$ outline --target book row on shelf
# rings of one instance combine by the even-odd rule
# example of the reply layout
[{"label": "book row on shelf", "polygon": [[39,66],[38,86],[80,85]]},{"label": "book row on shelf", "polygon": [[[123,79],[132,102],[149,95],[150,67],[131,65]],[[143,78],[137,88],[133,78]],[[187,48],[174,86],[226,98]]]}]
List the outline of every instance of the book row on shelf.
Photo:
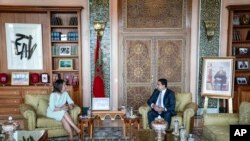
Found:
[{"label": "book row on shelf", "polygon": [[52,55],[77,55],[78,53],[78,45],[56,45],[52,46]]},{"label": "book row on shelf", "polygon": [[[51,19],[51,25],[63,25],[63,23],[60,17],[53,16]],[[68,25],[78,25],[78,22],[77,17],[70,17],[70,19]]]},{"label": "book row on shelf", "polygon": [[67,34],[63,34],[60,32],[54,31],[52,32],[51,33],[51,40],[54,41],[77,41],[78,39],[78,32],[68,32]]}]

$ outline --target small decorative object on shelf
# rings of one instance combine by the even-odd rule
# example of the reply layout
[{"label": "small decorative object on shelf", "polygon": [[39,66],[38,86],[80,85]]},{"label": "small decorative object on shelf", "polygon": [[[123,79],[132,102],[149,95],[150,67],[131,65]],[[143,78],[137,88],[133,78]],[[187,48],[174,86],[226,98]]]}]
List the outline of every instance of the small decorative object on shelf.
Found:
[{"label": "small decorative object on shelf", "polygon": [[238,15],[234,15],[233,18],[233,25],[240,25],[240,16]]},{"label": "small decorative object on shelf", "polygon": [[77,17],[71,17],[69,23],[69,25],[78,25],[78,22]]},{"label": "small decorative object on shelf", "polygon": [[62,21],[60,17],[52,17],[51,20],[51,25],[62,25]]},{"label": "small decorative object on shelf", "polygon": [[79,79],[77,74],[73,74],[73,76],[72,85],[76,86],[79,85]]},{"label": "small decorative object on shelf", "polygon": [[63,76],[64,82],[65,80],[66,85],[72,85],[73,77],[72,73],[64,73]]},{"label": "small decorative object on shelf", "polygon": [[240,17],[240,22],[242,25],[246,25],[249,24],[249,16],[245,14]]},{"label": "small decorative object on shelf", "polygon": [[44,83],[49,83],[49,75],[46,73],[42,73],[41,76],[41,82]]},{"label": "small decorative object on shelf", "polygon": [[31,73],[31,82],[32,84],[36,84],[39,83],[39,74],[37,73]]},{"label": "small decorative object on shelf", "polygon": [[61,79],[61,75],[58,73],[54,73],[52,74],[52,78],[53,84],[56,80]]},{"label": "small decorative object on shelf", "polygon": [[8,81],[8,75],[5,73],[0,73],[0,82],[2,85],[6,85]]}]

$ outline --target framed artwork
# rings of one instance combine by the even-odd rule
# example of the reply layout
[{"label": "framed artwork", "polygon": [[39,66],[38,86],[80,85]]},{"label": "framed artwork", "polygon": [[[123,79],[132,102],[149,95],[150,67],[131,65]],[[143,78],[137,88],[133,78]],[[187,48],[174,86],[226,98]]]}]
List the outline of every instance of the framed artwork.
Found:
[{"label": "framed artwork", "polygon": [[9,23],[5,23],[6,37],[7,58],[8,68],[10,70],[42,70],[43,68],[43,63],[42,42],[42,28],[41,24],[33,24]]},{"label": "framed artwork", "polygon": [[248,48],[242,48],[244,47],[240,48],[239,49],[239,55],[247,55],[248,53]]},{"label": "framed artwork", "polygon": [[226,97],[230,97],[232,96],[234,81],[233,82],[234,74],[234,57],[204,57],[203,60],[202,79],[202,87],[201,94],[204,95],[209,96]]},{"label": "framed artwork", "polygon": [[73,70],[73,60],[71,59],[60,59],[59,62],[59,69],[62,69]]},{"label": "framed artwork", "polygon": [[236,80],[237,84],[248,84],[248,81],[246,77],[236,77]]},{"label": "framed artwork", "polygon": [[242,70],[249,69],[249,65],[248,61],[244,60],[239,60],[241,61],[237,61],[237,69]]},{"label": "framed artwork", "polygon": [[64,73],[63,76],[64,82],[65,80],[66,85],[72,85],[73,75],[72,73]]},{"label": "framed artwork", "polygon": [[42,73],[41,76],[41,82],[44,83],[49,83],[49,75],[46,73]]},{"label": "framed artwork", "polygon": [[53,84],[56,80],[61,79],[61,75],[58,73],[54,73],[52,74],[52,78]]},{"label": "framed artwork", "polygon": [[29,85],[29,72],[12,72],[11,79],[11,85]]},{"label": "framed artwork", "polygon": [[238,15],[234,15],[233,18],[233,25],[240,25],[240,16]]},{"label": "framed artwork", "polygon": [[110,110],[110,104],[109,106],[110,101],[108,100],[111,98],[92,98],[92,110]]},{"label": "framed artwork", "polygon": [[71,47],[69,46],[60,46],[60,55],[71,55]]}]

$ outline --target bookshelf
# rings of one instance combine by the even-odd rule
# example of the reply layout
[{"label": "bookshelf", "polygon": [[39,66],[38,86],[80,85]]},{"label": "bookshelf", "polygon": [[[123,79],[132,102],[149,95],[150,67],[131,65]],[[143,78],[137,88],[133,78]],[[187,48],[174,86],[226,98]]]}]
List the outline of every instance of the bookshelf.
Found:
[{"label": "bookshelf", "polygon": [[[230,56],[234,56],[235,58],[235,72],[234,77],[235,75],[233,106],[233,110],[234,112],[238,112],[240,103],[244,101],[250,101],[250,95],[246,95],[248,90],[250,93],[250,89],[244,89],[246,87],[250,87],[250,5],[231,5],[226,8],[229,10],[228,35],[228,44],[227,55]],[[243,92],[242,90],[243,88],[244,90]],[[244,97],[243,99],[241,98]]]},{"label": "bookshelf", "polygon": [[81,39],[80,41],[81,35],[81,27],[80,29],[81,21],[81,8],[76,9],[63,9],[50,11],[49,16],[50,14],[50,34],[51,32],[50,40],[51,56],[52,79],[51,77],[52,84],[56,79],[60,78],[65,80],[67,85],[74,87],[74,99],[76,103],[82,103],[81,100],[82,98],[80,93],[80,87],[81,83],[79,78],[81,78]]}]

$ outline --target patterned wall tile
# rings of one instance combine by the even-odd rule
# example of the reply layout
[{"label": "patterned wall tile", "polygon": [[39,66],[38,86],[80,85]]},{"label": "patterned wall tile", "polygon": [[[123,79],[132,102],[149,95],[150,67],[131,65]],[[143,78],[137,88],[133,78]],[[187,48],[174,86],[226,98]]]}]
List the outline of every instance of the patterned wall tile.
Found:
[{"label": "patterned wall tile", "polygon": [[158,78],[167,78],[168,80],[168,82],[181,82],[182,74],[182,54],[183,54],[182,50],[183,45],[182,40],[158,40],[158,57],[157,55]]},{"label": "patterned wall tile", "polygon": [[[110,58],[111,54],[111,38],[110,19],[110,7],[109,0],[89,0],[89,4],[90,14],[89,16],[90,20],[90,54],[91,74],[91,87],[93,87],[94,71],[94,66],[95,68],[94,61],[94,53],[96,46],[96,33],[94,29],[94,24],[93,26],[94,21],[98,20],[100,21],[101,20],[106,22],[106,24],[103,37],[102,38],[101,45],[102,55],[103,71],[104,75],[105,95],[107,97],[111,96],[110,95],[110,72],[111,74],[110,66],[111,62]],[[92,90],[91,93],[93,94]]]},{"label": "patterned wall tile", "polygon": [[183,6],[183,0],[127,0],[127,28],[182,28],[182,24]]},{"label": "patterned wall tile", "polygon": [[[221,0],[204,0],[200,1],[200,13],[201,11],[200,18],[200,42],[199,46],[200,50],[199,55],[199,71],[198,94],[198,104],[200,108],[202,108],[204,104],[204,99],[205,98],[201,97],[201,90],[202,70],[202,66],[203,62],[202,61],[202,57],[211,56],[218,56],[219,54],[219,44],[220,24],[220,16],[221,4]],[[209,40],[207,37],[206,32],[204,20],[205,21],[207,20],[213,20],[216,22],[216,26],[213,38]],[[209,108],[213,108],[217,107],[217,100],[213,99],[209,99],[208,106]]]},{"label": "patterned wall tile", "polygon": [[141,105],[145,105],[147,101],[151,95],[152,94],[152,90],[151,90],[150,86],[128,86],[127,89],[127,105],[128,107],[132,107],[137,110]]},{"label": "patterned wall tile", "polygon": [[138,82],[136,83],[145,82],[150,82],[151,80],[151,57],[152,59],[151,52],[151,41],[149,40],[126,40],[126,44],[127,44],[125,51],[126,49],[126,54],[125,58],[127,66],[126,75],[127,73],[127,83]]}]

